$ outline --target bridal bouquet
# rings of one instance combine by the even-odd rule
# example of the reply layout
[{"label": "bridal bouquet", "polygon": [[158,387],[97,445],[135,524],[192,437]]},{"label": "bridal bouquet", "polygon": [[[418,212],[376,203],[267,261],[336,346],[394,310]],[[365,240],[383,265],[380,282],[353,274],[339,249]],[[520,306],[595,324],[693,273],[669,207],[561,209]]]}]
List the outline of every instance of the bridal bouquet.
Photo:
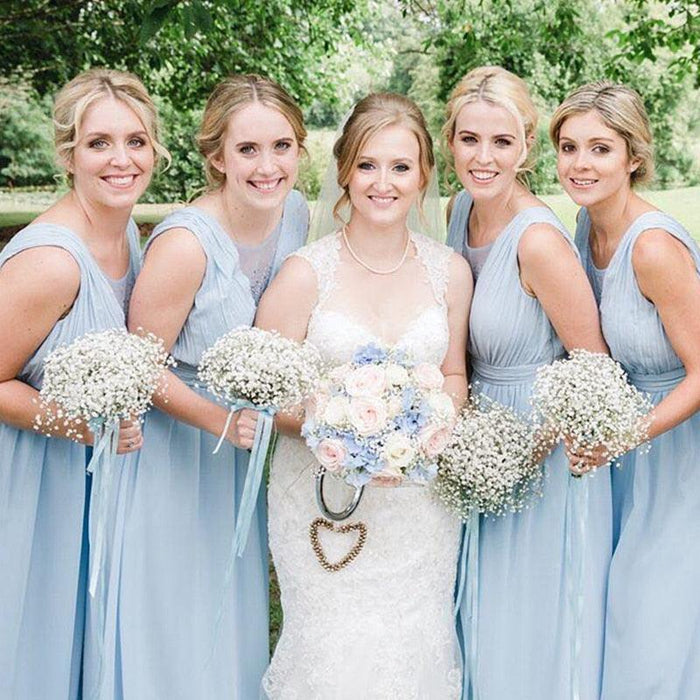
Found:
[{"label": "bridal bouquet", "polygon": [[236,524],[233,548],[234,556],[243,554],[267,456],[274,451],[273,418],[276,412],[295,410],[310,396],[318,383],[320,374],[320,358],[316,349],[308,343],[300,344],[277,333],[249,327],[241,327],[232,330],[217,340],[215,344],[204,352],[199,365],[198,376],[211,393],[227,402],[230,408],[226,424],[214,452],[218,451],[225,438],[234,413],[244,408],[256,410],[259,414],[251,456]]},{"label": "bridal bouquet", "polygon": [[357,349],[352,361],[332,369],[322,383],[309,408],[301,433],[319,462],[318,474],[331,473],[359,489],[371,481],[387,485],[397,485],[405,481],[423,484],[433,480],[437,474],[438,456],[448,443],[455,418],[455,409],[449,396],[442,391],[444,378],[438,366],[426,363],[413,363],[403,351],[370,344]]},{"label": "bridal bouquet", "polygon": [[558,439],[570,438],[573,453],[592,454],[596,448],[603,447],[611,462],[631,448],[647,441],[647,424],[644,418],[652,408],[647,398],[628,382],[623,368],[607,355],[581,350],[573,350],[569,359],[559,360],[538,370],[531,399],[536,419],[547,430],[551,430]]},{"label": "bridal bouquet", "polygon": [[482,396],[472,398],[471,403],[459,416],[449,444],[438,458],[438,476],[435,482],[435,491],[448,509],[466,522],[474,512],[496,516],[521,510],[539,490],[542,475],[536,458],[536,432],[509,408]]}]

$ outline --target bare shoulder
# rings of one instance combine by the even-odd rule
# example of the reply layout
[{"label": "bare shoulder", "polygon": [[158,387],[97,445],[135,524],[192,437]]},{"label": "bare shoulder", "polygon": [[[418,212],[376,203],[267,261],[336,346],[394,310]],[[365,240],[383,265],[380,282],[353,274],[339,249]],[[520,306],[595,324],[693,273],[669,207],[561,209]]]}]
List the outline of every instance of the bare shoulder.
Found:
[{"label": "bare shoulder", "polygon": [[22,294],[25,298],[32,297],[38,301],[45,300],[59,301],[70,305],[78,293],[81,276],[79,264],[70,252],[58,246],[38,246],[21,251],[6,261],[0,270],[0,276],[5,284],[12,287],[14,294]]},{"label": "bare shoulder", "polygon": [[669,273],[675,270],[689,267],[694,270],[694,263],[690,251],[679,239],[664,229],[657,228],[643,231],[637,238],[632,248],[632,261],[635,272],[643,274]]},{"label": "bare shoulder", "polygon": [[471,268],[462,255],[452,251],[448,261],[448,266],[450,286],[456,286],[462,289],[471,289],[473,286],[473,278]]},{"label": "bare shoulder", "polygon": [[272,284],[278,289],[283,288],[287,290],[294,289],[297,293],[305,295],[315,295],[317,290],[317,277],[313,266],[310,261],[301,255],[293,254],[288,256],[274,279]]},{"label": "bare shoulder", "polygon": [[572,246],[572,242],[566,238],[560,230],[550,224],[544,223],[537,223],[528,226],[518,242],[518,256],[521,263],[540,263],[559,260],[558,255],[571,255],[575,257]]}]

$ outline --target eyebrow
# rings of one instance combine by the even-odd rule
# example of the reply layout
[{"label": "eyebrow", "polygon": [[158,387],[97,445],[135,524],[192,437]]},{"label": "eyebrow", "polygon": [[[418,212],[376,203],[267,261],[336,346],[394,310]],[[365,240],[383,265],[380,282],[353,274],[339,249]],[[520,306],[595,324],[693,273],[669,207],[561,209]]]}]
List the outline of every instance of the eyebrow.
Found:
[{"label": "eyebrow", "polygon": [[[403,162],[408,163],[412,163],[415,161],[411,157],[407,156],[396,158],[391,161],[393,163]],[[370,156],[360,155],[358,158],[358,162],[363,160],[368,161],[374,161],[377,159]]]},{"label": "eyebrow", "polygon": [[[614,139],[606,137],[600,136],[595,136],[584,140],[588,143],[595,142],[601,142],[614,143]],[[570,142],[576,140],[573,137],[560,135],[559,141],[569,140]]]},{"label": "eyebrow", "polygon": [[[104,132],[90,132],[86,134],[82,137],[86,139],[103,138],[110,138],[111,134]],[[128,138],[129,137],[139,136],[144,137],[148,137],[147,131],[143,130],[127,133]]]},{"label": "eyebrow", "polygon": [[[497,134],[490,138],[507,138],[516,139],[515,135],[505,132],[507,133]],[[458,135],[469,135],[480,136],[477,132],[470,131],[470,130],[463,129],[458,132]]]}]

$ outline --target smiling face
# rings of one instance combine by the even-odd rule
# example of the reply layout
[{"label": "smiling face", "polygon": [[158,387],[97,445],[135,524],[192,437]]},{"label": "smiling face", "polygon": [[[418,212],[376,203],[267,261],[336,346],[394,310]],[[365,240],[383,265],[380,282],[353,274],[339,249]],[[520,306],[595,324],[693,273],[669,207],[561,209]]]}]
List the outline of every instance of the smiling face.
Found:
[{"label": "smiling face", "polygon": [[517,169],[524,157],[524,147],[522,139],[522,129],[515,118],[506,108],[483,101],[476,101],[463,106],[456,117],[454,135],[450,143],[456,173],[465,189],[470,193],[475,201],[492,199],[509,193],[515,184],[518,173]]},{"label": "smiling face", "polygon": [[385,227],[398,225],[405,226],[409,211],[421,192],[422,180],[420,169],[420,147],[418,139],[411,129],[402,125],[392,125],[382,129],[372,136],[360,151],[347,187],[352,207],[352,219],[362,219],[367,225]]},{"label": "smiling face", "polygon": [[123,101],[110,97],[103,97],[91,104],[83,114],[76,144],[73,150],[70,162],[65,165],[73,177],[73,187],[76,193],[94,205],[115,208],[132,208],[146,189],[151,179],[155,160],[153,147],[143,123],[135,112]]},{"label": "smiling face", "polygon": [[589,111],[584,113],[572,115],[563,122],[559,132],[557,167],[560,182],[566,191],[576,204],[588,207],[604,202],[617,195],[629,192],[631,188],[630,174],[638,165],[638,160],[630,160],[625,140],[615,131],[607,126],[596,111]]},{"label": "smiling face", "polygon": [[291,124],[280,111],[257,102],[253,102],[235,112],[229,119],[221,153],[211,161],[216,168],[225,175],[224,189],[227,196],[242,206],[249,206],[258,209],[273,209],[282,205],[287,195],[296,182],[300,149]]}]

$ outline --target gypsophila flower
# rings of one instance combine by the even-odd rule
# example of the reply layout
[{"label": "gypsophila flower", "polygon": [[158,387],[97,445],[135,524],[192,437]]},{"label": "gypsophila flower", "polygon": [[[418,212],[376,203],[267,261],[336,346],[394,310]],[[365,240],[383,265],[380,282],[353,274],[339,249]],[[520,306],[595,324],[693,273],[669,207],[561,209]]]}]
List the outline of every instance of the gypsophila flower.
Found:
[{"label": "gypsophila flower", "polygon": [[473,512],[496,516],[518,511],[525,507],[540,490],[542,471],[535,458],[537,442],[535,430],[511,409],[483,396],[476,396],[463,410],[456,424],[450,443],[439,457],[438,477],[434,485],[437,494],[449,510],[466,521]]},{"label": "gypsophila flower", "polygon": [[215,344],[204,352],[200,362],[198,374],[199,378],[213,394],[229,402],[241,399],[260,407],[272,407],[277,410],[288,411],[300,405],[314,390],[319,380],[320,358],[317,350],[309,343],[300,344],[277,333],[249,327],[240,327],[229,332],[217,340]]},{"label": "gypsophila flower", "polygon": [[455,410],[451,400],[442,390],[444,379],[438,367],[424,363],[417,365],[400,349],[390,349],[373,344],[357,348],[351,362],[334,368],[325,374],[307,412],[302,434],[319,463],[317,473],[332,473],[357,488],[373,480],[384,485],[397,485],[404,481],[426,484],[437,474],[437,457],[448,442],[455,416]]},{"label": "gypsophila flower", "polygon": [[44,362],[44,376],[40,396],[43,413],[35,418],[35,429],[48,433],[55,431],[61,421],[67,429],[68,437],[81,440],[82,433],[78,426],[99,419],[106,423],[137,417],[146,412],[152,403],[152,397],[165,369],[174,363],[163,346],[163,342],[152,334],[141,336],[117,328],[104,331],[85,334],[68,345],[58,347],[47,356]]},{"label": "gypsophila flower", "polygon": [[646,417],[653,407],[647,397],[629,383],[624,369],[609,356],[578,349],[571,352],[569,359],[559,360],[538,370],[531,398],[535,419],[546,430],[552,431],[558,439],[569,438],[573,452],[580,455],[592,454],[595,449],[602,446],[613,460],[632,448],[648,441]]}]

